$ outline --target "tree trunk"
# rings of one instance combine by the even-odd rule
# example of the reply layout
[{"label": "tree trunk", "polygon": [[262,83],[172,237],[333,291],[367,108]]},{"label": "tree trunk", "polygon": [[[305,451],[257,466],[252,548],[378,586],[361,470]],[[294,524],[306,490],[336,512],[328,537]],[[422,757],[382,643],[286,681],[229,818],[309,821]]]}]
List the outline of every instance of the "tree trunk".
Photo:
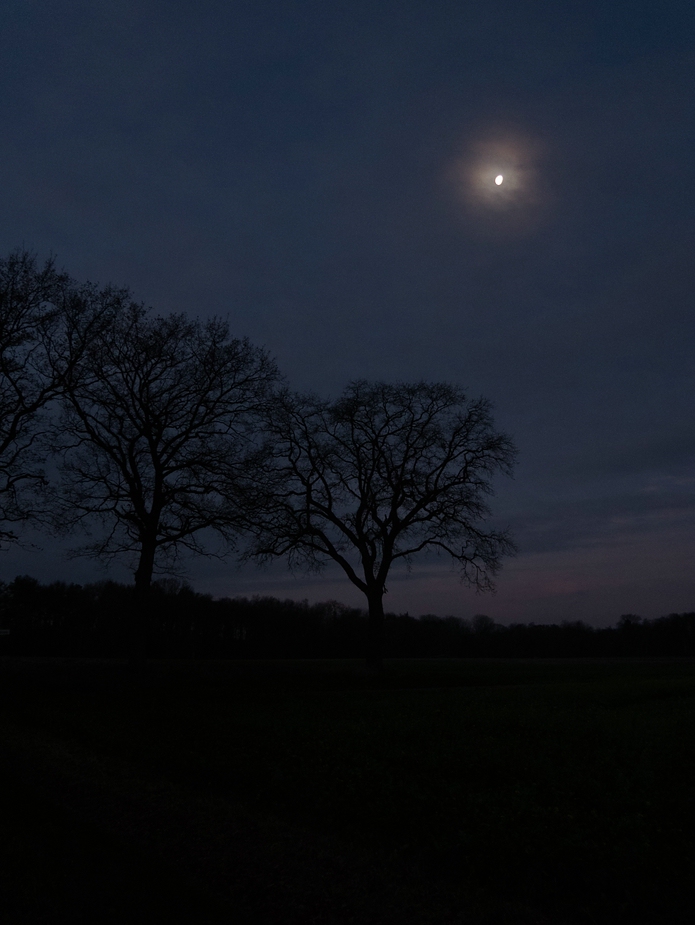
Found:
[{"label": "tree trunk", "polygon": [[368,670],[376,672],[383,672],[384,642],[384,621],[383,598],[383,589],[370,589],[367,595],[369,608],[367,654],[366,664]]},{"label": "tree trunk", "polygon": [[155,541],[144,540],[142,544],[138,566],[135,572],[135,597],[133,610],[131,616],[131,664],[138,669],[142,668],[149,654],[151,622],[150,615],[150,593],[156,547]]}]

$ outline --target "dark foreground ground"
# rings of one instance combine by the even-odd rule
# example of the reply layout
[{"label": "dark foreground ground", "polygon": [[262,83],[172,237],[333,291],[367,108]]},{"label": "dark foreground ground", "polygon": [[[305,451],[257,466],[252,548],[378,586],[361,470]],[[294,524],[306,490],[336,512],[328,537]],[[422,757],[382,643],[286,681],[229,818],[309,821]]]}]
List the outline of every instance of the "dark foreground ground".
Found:
[{"label": "dark foreground ground", "polygon": [[124,923],[227,922],[407,925],[641,925],[695,921],[695,660],[575,661],[391,661],[382,678],[368,675],[353,661],[233,662],[155,662],[136,680],[116,661],[0,660],[0,894],[6,922]]}]

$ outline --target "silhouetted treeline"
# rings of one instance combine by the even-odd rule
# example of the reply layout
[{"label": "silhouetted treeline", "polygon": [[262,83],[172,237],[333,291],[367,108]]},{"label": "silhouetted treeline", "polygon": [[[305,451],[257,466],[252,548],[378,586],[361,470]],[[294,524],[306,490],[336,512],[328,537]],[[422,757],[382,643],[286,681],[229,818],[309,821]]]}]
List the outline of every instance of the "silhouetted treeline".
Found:
[{"label": "silhouetted treeline", "polygon": [[[154,583],[150,613],[150,656],[157,657],[236,658],[362,658],[367,631],[367,612],[332,601],[314,604],[266,597],[213,599],[174,579]],[[386,614],[386,657],[612,657],[695,656],[695,611],[646,620],[634,615],[623,615],[614,627],[598,629],[581,622],[499,625],[483,614],[468,620],[430,615],[418,618],[405,614]],[[10,629],[10,636],[0,636],[0,653],[26,656],[125,657],[129,655],[128,619],[134,604],[134,587],[108,581],[83,586],[56,582],[46,586],[25,575],[0,586],[0,628]]]}]

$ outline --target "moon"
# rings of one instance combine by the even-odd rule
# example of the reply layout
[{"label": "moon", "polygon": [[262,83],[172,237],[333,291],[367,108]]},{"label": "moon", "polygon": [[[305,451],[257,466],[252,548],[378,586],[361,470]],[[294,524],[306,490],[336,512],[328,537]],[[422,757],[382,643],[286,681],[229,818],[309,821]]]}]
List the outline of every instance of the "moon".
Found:
[{"label": "moon", "polygon": [[503,179],[504,179],[503,175],[500,174],[495,177],[495,184],[499,186],[503,183]]}]

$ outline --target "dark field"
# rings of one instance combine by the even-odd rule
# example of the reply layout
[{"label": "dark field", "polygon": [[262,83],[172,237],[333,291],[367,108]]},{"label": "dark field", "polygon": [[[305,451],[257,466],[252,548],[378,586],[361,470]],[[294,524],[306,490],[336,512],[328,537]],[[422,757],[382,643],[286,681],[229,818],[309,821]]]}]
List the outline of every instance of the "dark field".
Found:
[{"label": "dark field", "polygon": [[367,675],[358,661],[154,662],[137,682],[117,662],[6,659],[0,663],[2,810],[1,889],[8,922],[143,922],[375,923],[465,923],[491,925],[602,923],[683,923],[695,920],[695,660],[538,661],[470,660],[388,661],[383,678]]}]

